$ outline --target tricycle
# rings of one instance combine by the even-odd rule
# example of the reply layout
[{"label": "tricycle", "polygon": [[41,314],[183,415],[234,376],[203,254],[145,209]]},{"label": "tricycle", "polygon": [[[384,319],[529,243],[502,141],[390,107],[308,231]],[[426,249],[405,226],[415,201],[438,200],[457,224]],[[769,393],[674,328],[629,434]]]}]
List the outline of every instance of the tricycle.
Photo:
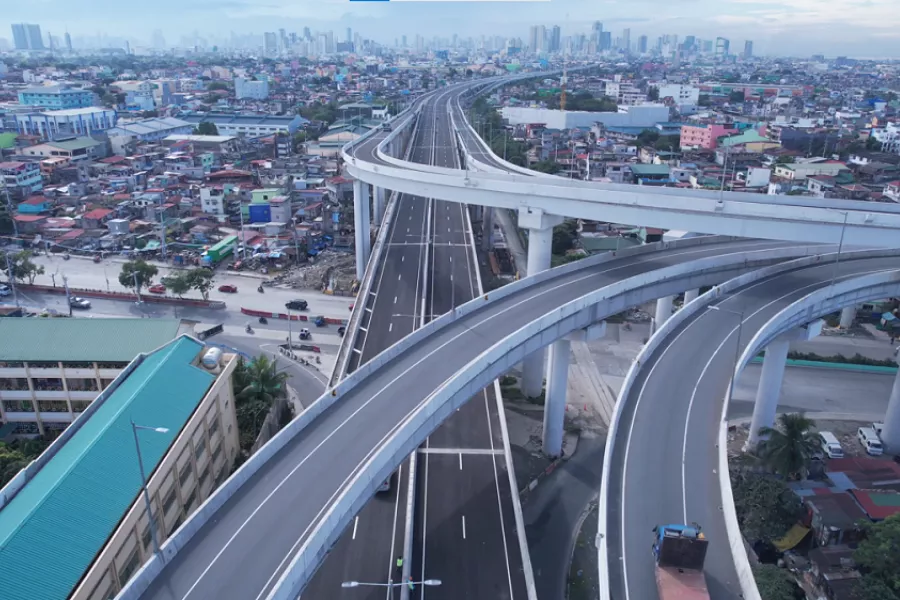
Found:
[{"label": "tricycle", "polygon": [[318,327],[323,327],[327,325],[324,316],[316,316],[314,320],[314,324]]}]

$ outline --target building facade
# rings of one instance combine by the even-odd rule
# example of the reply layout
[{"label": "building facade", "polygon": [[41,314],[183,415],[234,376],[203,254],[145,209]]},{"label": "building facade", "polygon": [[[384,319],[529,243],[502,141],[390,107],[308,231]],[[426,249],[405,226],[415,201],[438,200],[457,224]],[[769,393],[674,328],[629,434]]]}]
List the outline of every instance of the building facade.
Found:
[{"label": "building facade", "polygon": [[240,77],[235,77],[234,82],[236,99],[248,99],[263,100],[267,98],[269,93],[269,85],[267,79],[257,80],[250,80]]},{"label": "building facade", "polygon": [[22,150],[22,155],[50,158],[62,158],[72,163],[87,161],[98,160],[106,157],[107,153],[105,143],[89,137],[81,137],[60,139],[29,147]]},{"label": "building facade", "polygon": [[209,113],[190,115],[183,115],[178,118],[198,126],[199,122],[210,122],[215,125],[219,135],[226,136],[257,137],[264,137],[280,132],[294,133],[304,124],[309,122],[299,115],[287,116],[257,115],[239,115],[228,113],[209,112]]},{"label": "building facade", "polygon": [[735,130],[725,125],[717,124],[708,124],[700,126],[693,126],[685,125],[681,127],[681,132],[680,145],[681,149],[699,148],[710,149],[715,149],[719,138],[736,132]]},{"label": "building facade", "polygon": [[41,32],[40,26],[35,24],[21,23],[12,25],[12,31],[15,48],[17,50],[43,50],[45,49]]},{"label": "building facade", "polygon": [[33,162],[29,162],[14,161],[12,162],[0,162],[0,178],[2,178],[3,187],[8,190],[11,196],[19,198],[25,198],[33,193],[41,190],[43,186],[42,175],[40,169],[40,165],[37,161]]},{"label": "building facade", "polygon": [[29,135],[36,135],[48,140],[52,140],[61,137],[99,134],[116,126],[119,117],[115,110],[97,107],[86,108],[71,109],[23,114],[16,115],[17,128],[18,134]]},{"label": "building facade", "polygon": [[188,135],[192,133],[194,126],[190,123],[173,117],[163,117],[138,120],[130,123],[121,123],[106,132],[110,137],[121,136],[129,136],[141,142],[155,142],[174,134]]},{"label": "building facade", "polygon": [[74,89],[58,86],[38,86],[24,89],[18,93],[19,104],[54,110],[81,108],[94,106],[95,96],[92,91]]}]

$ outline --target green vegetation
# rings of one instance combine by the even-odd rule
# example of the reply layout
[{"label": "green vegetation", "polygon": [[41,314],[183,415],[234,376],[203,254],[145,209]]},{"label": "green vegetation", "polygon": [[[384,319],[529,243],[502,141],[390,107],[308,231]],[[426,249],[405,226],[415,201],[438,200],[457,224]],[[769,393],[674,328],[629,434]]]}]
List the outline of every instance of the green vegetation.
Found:
[{"label": "green vegetation", "polygon": [[741,531],[746,538],[752,542],[759,541],[770,543],[781,538],[797,521],[802,512],[802,505],[799,499],[787,486],[783,481],[767,475],[743,471],[732,467],[730,475],[735,507]]},{"label": "green vegetation", "polygon": [[206,121],[202,121],[194,128],[193,133],[196,135],[219,135],[216,125],[214,123]]},{"label": "green vegetation", "polygon": [[287,372],[276,372],[276,362],[262,354],[248,362],[240,358],[232,377],[232,384],[235,397],[235,405],[241,448],[244,453],[249,453],[259,435],[267,414],[276,400],[287,396],[286,386]]},{"label": "green vegetation", "polygon": [[573,248],[577,239],[577,222],[574,220],[565,220],[563,223],[553,228],[552,245],[552,254],[559,255],[563,255],[569,250]]},{"label": "green vegetation", "polygon": [[787,479],[804,479],[808,473],[809,466],[813,456],[819,448],[819,444],[815,429],[815,422],[807,417],[802,413],[785,413],[778,416],[776,427],[761,427],[759,434],[768,438],[763,445],[761,456],[763,462],[775,473]]},{"label": "green vegetation", "polygon": [[45,273],[44,267],[36,264],[31,260],[35,253],[28,250],[23,250],[15,253],[7,253],[3,262],[0,266],[0,271],[5,270],[12,274],[13,279],[24,281],[27,279],[29,285],[33,284],[36,277]]},{"label": "green vegetation", "polygon": [[801,360],[813,362],[828,362],[844,364],[853,364],[871,366],[887,367],[898,368],[898,363],[892,359],[875,359],[864,356],[858,353],[851,357],[847,357],[842,355],[822,356],[815,353],[807,353],[791,351],[788,355],[788,359],[795,360]]},{"label": "green vegetation", "polygon": [[680,148],[680,135],[668,136],[662,136],[658,131],[651,129],[646,129],[639,134],[637,140],[638,145],[643,146],[650,146],[659,151],[669,150],[675,152]]},{"label": "green vegetation", "polygon": [[33,440],[16,440],[9,443],[0,442],[0,489],[10,481],[23,469],[34,460],[49,446],[50,442],[41,439]]},{"label": "green vegetation", "polygon": [[543,160],[531,165],[530,169],[536,171],[549,174],[555,174],[562,170],[562,166],[553,160],[547,159],[548,160]]},{"label": "green vegetation", "polygon": [[191,289],[191,287],[187,280],[185,273],[181,272],[162,278],[161,282],[165,285],[168,291],[180,298]]},{"label": "green vegetation", "polygon": [[149,264],[140,259],[125,262],[118,277],[119,283],[126,288],[135,290],[139,294],[141,289],[151,284],[152,280],[158,273],[158,268],[154,265]]},{"label": "green vegetation", "polygon": [[328,103],[314,103],[299,109],[298,112],[301,116],[311,121],[318,121],[323,122],[329,125],[337,120],[338,112],[338,105],[335,101]]},{"label": "green vegetation", "polygon": [[754,576],[761,598],[768,600],[803,600],[805,596],[789,571],[772,564],[759,564],[753,567]]},{"label": "green vegetation", "polygon": [[184,276],[189,287],[200,292],[204,300],[209,300],[209,292],[213,284],[214,276],[214,272],[210,269],[199,267],[185,272]]},{"label": "green vegetation", "polygon": [[229,90],[230,86],[227,83],[218,81],[212,81],[207,86],[207,91],[224,90]]},{"label": "green vegetation", "polygon": [[865,537],[856,550],[853,557],[863,575],[861,600],[897,600],[900,596],[900,537],[900,515],[893,515],[879,523],[864,523]]},{"label": "green vegetation", "polygon": [[484,97],[479,97],[475,101],[469,111],[468,118],[473,127],[489,145],[494,154],[504,158],[509,162],[523,167],[527,166],[527,145],[514,139],[506,129],[501,115],[488,102]]}]

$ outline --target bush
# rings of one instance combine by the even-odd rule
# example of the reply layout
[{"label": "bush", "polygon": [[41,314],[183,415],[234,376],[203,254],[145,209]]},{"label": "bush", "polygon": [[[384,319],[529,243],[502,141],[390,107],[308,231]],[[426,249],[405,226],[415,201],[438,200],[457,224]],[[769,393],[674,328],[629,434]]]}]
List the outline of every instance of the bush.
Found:
[{"label": "bush", "polygon": [[512,386],[516,384],[517,380],[514,376],[505,375],[500,377],[499,382],[502,387]]}]

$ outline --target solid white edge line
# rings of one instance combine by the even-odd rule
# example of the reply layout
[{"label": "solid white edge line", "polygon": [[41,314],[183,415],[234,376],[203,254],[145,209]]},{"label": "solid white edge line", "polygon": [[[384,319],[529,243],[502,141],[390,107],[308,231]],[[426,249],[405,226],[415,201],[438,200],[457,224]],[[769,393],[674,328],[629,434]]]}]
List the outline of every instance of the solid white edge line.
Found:
[{"label": "solid white edge line", "polygon": [[[400,500],[401,496],[399,486],[400,481],[402,478],[402,463],[397,472],[398,481],[392,525],[390,550],[388,559],[387,572],[387,579],[390,583],[395,567],[394,561],[396,537]],[[386,590],[386,600],[391,600],[391,594],[392,590],[389,586]],[[393,475],[388,476],[393,478]]]}]

